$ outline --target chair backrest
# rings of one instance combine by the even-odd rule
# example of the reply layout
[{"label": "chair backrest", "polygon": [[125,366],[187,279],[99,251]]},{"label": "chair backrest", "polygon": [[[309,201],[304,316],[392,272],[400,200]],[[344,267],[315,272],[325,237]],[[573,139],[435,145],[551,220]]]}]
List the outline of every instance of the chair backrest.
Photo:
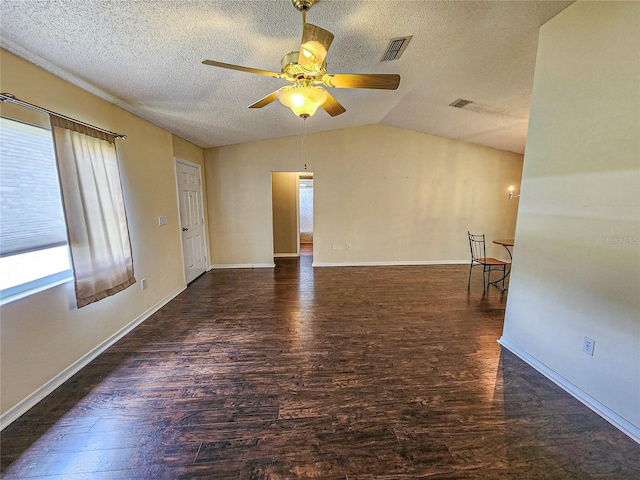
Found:
[{"label": "chair backrest", "polygon": [[472,261],[475,261],[477,259],[486,259],[485,238],[484,234],[479,235],[475,234],[471,234],[468,230],[468,234],[470,247]]}]

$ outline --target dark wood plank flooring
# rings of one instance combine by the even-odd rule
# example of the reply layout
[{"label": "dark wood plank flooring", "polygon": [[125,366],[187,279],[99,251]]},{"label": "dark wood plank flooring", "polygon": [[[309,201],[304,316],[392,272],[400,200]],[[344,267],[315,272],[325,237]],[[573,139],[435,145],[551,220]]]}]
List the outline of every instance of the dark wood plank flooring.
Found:
[{"label": "dark wood plank flooring", "polygon": [[303,256],[312,256],[313,254],[313,243],[301,243],[300,246],[300,255]]},{"label": "dark wood plank flooring", "polygon": [[278,260],[276,269],[210,271],[191,284],[188,289],[2,432],[0,453],[3,479],[117,479],[398,479],[640,479],[640,447],[495,342],[501,333],[507,293],[492,287],[484,297],[479,275],[467,290],[467,266],[311,268],[311,256]]}]

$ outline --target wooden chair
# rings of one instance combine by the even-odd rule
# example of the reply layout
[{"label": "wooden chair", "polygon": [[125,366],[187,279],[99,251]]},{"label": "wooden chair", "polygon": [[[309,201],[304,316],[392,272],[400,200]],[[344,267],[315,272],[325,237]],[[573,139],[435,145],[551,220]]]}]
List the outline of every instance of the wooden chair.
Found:
[{"label": "wooden chair", "polygon": [[[487,285],[490,283],[497,285],[502,280],[502,289],[505,290],[506,267],[508,262],[493,258],[487,258],[486,253],[485,234],[477,235],[471,234],[468,230],[468,235],[471,254],[471,260],[469,274],[468,287],[470,287],[471,275],[473,267],[478,266],[483,266],[483,292],[486,292]],[[491,282],[491,271],[495,270],[502,272],[502,278],[494,282]]]}]

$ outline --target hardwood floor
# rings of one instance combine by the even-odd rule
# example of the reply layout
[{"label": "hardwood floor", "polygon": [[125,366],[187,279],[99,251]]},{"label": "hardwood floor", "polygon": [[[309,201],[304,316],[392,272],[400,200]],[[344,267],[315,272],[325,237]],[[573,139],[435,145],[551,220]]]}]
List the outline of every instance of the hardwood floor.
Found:
[{"label": "hardwood floor", "polygon": [[313,254],[313,243],[301,243],[300,246],[300,255],[303,256],[312,256]]},{"label": "hardwood floor", "polygon": [[640,472],[639,446],[496,343],[501,333],[507,293],[492,287],[484,297],[478,276],[467,291],[467,266],[448,266],[311,268],[311,257],[278,260],[276,269],[210,271],[191,284],[189,288],[1,433],[1,463],[3,479],[240,479],[469,479],[637,479]]}]

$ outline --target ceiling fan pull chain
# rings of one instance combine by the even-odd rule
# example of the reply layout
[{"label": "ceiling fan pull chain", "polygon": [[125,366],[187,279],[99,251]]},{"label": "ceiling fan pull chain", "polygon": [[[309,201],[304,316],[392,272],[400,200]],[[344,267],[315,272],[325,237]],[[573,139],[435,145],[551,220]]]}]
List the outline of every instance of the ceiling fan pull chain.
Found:
[{"label": "ceiling fan pull chain", "polygon": [[307,169],[306,156],[305,135],[305,129],[306,117],[301,117],[302,119],[302,158],[304,166],[304,170],[306,171]]}]

